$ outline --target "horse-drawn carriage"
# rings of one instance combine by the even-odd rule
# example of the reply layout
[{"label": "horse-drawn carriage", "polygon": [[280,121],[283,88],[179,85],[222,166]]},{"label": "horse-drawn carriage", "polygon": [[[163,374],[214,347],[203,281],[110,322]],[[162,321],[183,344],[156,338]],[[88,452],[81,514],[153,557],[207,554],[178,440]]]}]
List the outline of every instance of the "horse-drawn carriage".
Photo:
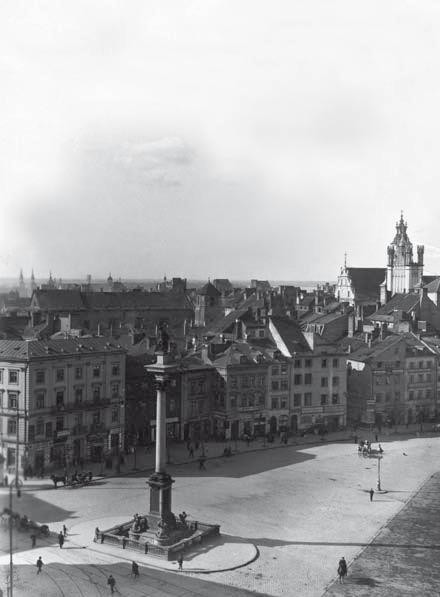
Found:
[{"label": "horse-drawn carriage", "polygon": [[57,489],[58,484],[62,483],[64,487],[68,487],[72,488],[81,487],[87,486],[93,482],[93,476],[91,471],[86,472],[74,473],[71,476],[67,475],[58,475],[52,474],[50,478],[54,484],[55,489]]},{"label": "horse-drawn carriage", "polygon": [[5,528],[8,528],[10,524],[19,531],[26,532],[31,532],[36,536],[49,536],[49,528],[46,524],[41,525],[31,520],[25,515],[22,516],[17,513],[12,511],[8,508],[4,508],[0,518],[0,525]]}]

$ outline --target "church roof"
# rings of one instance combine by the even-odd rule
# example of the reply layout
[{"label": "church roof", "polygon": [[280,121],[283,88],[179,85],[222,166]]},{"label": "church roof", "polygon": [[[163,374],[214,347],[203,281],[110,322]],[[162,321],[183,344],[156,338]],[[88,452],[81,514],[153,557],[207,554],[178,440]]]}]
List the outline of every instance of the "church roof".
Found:
[{"label": "church roof", "polygon": [[380,299],[380,286],[383,282],[385,278],[386,272],[386,268],[364,268],[348,267],[347,271],[352,283],[355,293],[355,298],[358,300],[373,299],[371,300]]},{"label": "church roof", "polygon": [[435,277],[434,280],[433,280],[429,282],[425,282],[425,288],[427,289],[428,293],[435,293],[439,291],[440,289],[440,277]]}]

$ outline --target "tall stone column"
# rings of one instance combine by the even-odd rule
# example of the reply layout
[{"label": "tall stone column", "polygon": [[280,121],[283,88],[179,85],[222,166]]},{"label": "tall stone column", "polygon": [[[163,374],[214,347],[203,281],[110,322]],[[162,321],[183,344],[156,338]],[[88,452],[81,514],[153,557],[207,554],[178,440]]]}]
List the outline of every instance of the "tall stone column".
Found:
[{"label": "tall stone column", "polygon": [[154,529],[159,527],[161,530],[160,539],[166,543],[167,537],[167,531],[173,527],[174,517],[172,513],[172,485],[174,481],[166,470],[167,451],[166,444],[167,440],[166,427],[166,391],[173,372],[178,368],[169,354],[157,353],[157,363],[146,366],[146,370],[154,375],[156,387],[156,438],[155,471],[150,477],[148,481],[150,488],[150,507],[148,516],[150,528]]}]

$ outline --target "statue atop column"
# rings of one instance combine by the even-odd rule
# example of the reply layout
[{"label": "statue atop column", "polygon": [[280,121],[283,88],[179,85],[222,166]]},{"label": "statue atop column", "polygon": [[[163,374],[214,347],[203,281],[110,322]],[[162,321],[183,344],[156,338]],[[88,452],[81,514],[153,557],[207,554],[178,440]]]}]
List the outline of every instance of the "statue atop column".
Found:
[{"label": "statue atop column", "polygon": [[169,352],[169,336],[167,332],[165,323],[161,323],[158,328],[157,341],[156,348],[156,352],[162,352],[166,354]]}]

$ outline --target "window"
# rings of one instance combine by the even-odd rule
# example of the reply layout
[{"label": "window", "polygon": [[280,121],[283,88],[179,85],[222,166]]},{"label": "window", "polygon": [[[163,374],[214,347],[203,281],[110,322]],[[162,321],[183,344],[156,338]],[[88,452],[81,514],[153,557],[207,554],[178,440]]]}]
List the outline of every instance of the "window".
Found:
[{"label": "window", "polygon": [[287,408],[287,398],[286,396],[282,396],[280,399],[280,408],[283,409]]},{"label": "window", "polygon": [[83,413],[81,412],[76,415],[74,420],[75,422],[75,426],[78,427],[82,426],[83,424]]},{"label": "window", "polygon": [[56,420],[56,431],[63,431],[64,429],[64,417],[57,417]]},{"label": "window", "polygon": [[423,373],[419,373],[417,376],[418,380],[418,382],[422,382],[424,381],[424,377]]},{"label": "window", "polygon": [[78,404],[82,403],[83,397],[83,388],[77,388],[79,387],[75,388],[75,403]]},{"label": "window", "polygon": [[[428,369],[432,368],[432,361],[427,361],[427,363],[426,364]],[[0,380],[1,382],[1,378]]]},{"label": "window", "polygon": [[279,367],[277,366],[273,366],[271,370],[271,374],[274,376],[280,375],[279,374]]},{"label": "window", "polygon": [[247,406],[247,401],[246,396],[243,396],[243,394],[240,398],[240,405],[242,408]]},{"label": "window", "polygon": [[9,370],[8,373],[9,374],[8,378],[9,384],[18,384],[19,380],[19,371],[17,370]]},{"label": "window", "polygon": [[377,364],[377,368],[381,369],[383,367],[383,363],[380,361],[378,361]]},{"label": "window", "polygon": [[414,383],[414,379],[415,379],[414,375],[410,375],[409,377],[409,381],[412,385]]},{"label": "window", "polygon": [[311,385],[312,383],[312,374],[310,373],[306,373],[304,376],[304,383],[307,385]]},{"label": "window", "polygon": [[336,358],[334,358],[332,362],[332,366],[335,368],[338,368],[339,366],[339,360]]},{"label": "window", "polygon": [[231,408],[236,408],[237,406],[237,398],[234,394],[234,396],[230,396],[230,404]]},{"label": "window", "polygon": [[304,364],[305,367],[307,368],[311,368],[312,366],[312,359],[305,359]]},{"label": "window", "polygon": [[273,380],[271,383],[272,390],[277,391],[279,390],[279,382],[277,380]]},{"label": "window", "polygon": [[328,387],[328,378],[326,377],[321,377],[321,387]]},{"label": "window", "polygon": [[426,389],[426,399],[430,399],[431,397],[431,389],[427,388],[429,389]]},{"label": "window", "polygon": [[36,373],[36,383],[39,384],[44,384],[45,382],[45,370],[37,370]]},{"label": "window", "polygon": [[265,330],[260,330],[259,329],[258,334],[260,338],[264,338],[265,336]]},{"label": "window", "polygon": [[339,378],[338,376],[334,376],[332,379],[332,385],[334,386],[338,386],[339,384]]},{"label": "window", "polygon": [[424,362],[423,361],[419,361],[418,364],[419,369],[422,369],[424,365]]},{"label": "window", "polygon": [[78,380],[82,379],[83,377],[83,368],[81,367],[76,367],[75,370],[75,379]]},{"label": "window", "polygon": [[410,400],[414,400],[414,391],[409,391],[409,394],[408,399]]},{"label": "window", "polygon": [[7,434],[10,435],[15,435],[17,431],[17,423],[16,419],[10,418],[9,420],[8,418],[7,429]]},{"label": "window", "polygon": [[390,402],[391,400],[391,394],[390,392],[386,392],[385,398],[386,402]]},{"label": "window", "polygon": [[301,385],[302,383],[302,375],[300,374],[295,374],[294,377],[294,385]]},{"label": "window", "polygon": [[339,402],[339,394],[335,393],[333,394],[332,395],[332,403],[333,405],[337,405]]},{"label": "window", "polygon": [[255,387],[255,376],[249,376],[249,383],[251,387]]},{"label": "window", "polygon": [[40,436],[44,434],[44,423],[43,419],[37,419],[36,428],[36,434]]},{"label": "window", "polygon": [[301,368],[302,366],[302,360],[300,359],[295,359],[294,362],[294,367],[297,368]]},{"label": "window", "polygon": [[293,398],[294,400],[294,407],[300,407],[301,405],[301,394],[299,393],[295,393]]},{"label": "window", "polygon": [[280,385],[280,389],[286,391],[284,390],[288,390],[288,380],[286,379],[282,379]]},{"label": "window", "polygon": [[326,394],[321,394],[321,405],[325,405],[327,404],[328,398]]},{"label": "window", "polygon": [[16,392],[8,392],[8,408],[13,409],[17,409],[18,407],[18,393]]},{"label": "window", "polygon": [[117,398],[119,395],[119,384],[117,383],[113,383],[111,386],[111,392],[112,398]]},{"label": "window", "polygon": [[101,368],[99,364],[95,365],[93,365],[92,372],[92,376],[95,378],[99,378],[101,374]]},{"label": "window", "polygon": [[63,382],[64,380],[64,368],[57,368],[56,371],[56,382]]},{"label": "window", "polygon": [[94,411],[93,414],[93,424],[95,424],[95,425],[100,423],[101,414],[100,411]]},{"label": "window", "polygon": [[33,441],[35,438],[35,426],[33,425],[29,425],[28,430],[28,437],[29,441]]},{"label": "window", "polygon": [[119,407],[117,406],[113,406],[112,409],[111,419],[112,423],[117,423],[119,420]]},{"label": "window", "polygon": [[52,422],[47,422],[45,428],[45,434],[46,438],[52,438],[53,434],[53,429]]},{"label": "window", "polygon": [[168,407],[169,413],[170,415],[174,415],[176,411],[176,400],[172,398],[168,400]]},{"label": "window", "polygon": [[62,390],[56,392],[56,403],[57,409],[61,409],[64,408],[64,391]]},{"label": "window", "polygon": [[278,398],[276,397],[272,397],[271,402],[271,408],[274,409],[278,409]]},{"label": "window", "polygon": [[311,406],[312,404],[312,393],[308,393],[310,392],[304,394],[304,406]]},{"label": "window", "polygon": [[36,392],[36,409],[43,409],[45,406],[45,392],[41,391],[37,391],[39,392]]},{"label": "window", "polygon": [[120,367],[119,363],[113,363],[112,366],[111,371],[111,375],[114,376],[120,376]]},{"label": "window", "polygon": [[395,367],[398,368],[400,368],[401,364],[400,360],[397,360],[395,363]]},{"label": "window", "polygon": [[265,385],[266,381],[265,382],[265,377],[263,376],[259,376],[258,379],[258,385],[263,386]]},{"label": "window", "polygon": [[95,402],[99,402],[101,397],[101,386],[99,385],[94,385],[93,388],[93,401]]},{"label": "window", "polygon": [[242,387],[249,387],[249,383],[248,376],[243,376],[241,382]]},{"label": "window", "polygon": [[409,368],[412,369],[414,369],[415,365],[415,364],[414,362],[410,362],[409,364]]},{"label": "window", "polygon": [[395,401],[400,401],[401,397],[401,395],[400,391],[395,391],[394,396]]},{"label": "window", "polygon": [[288,367],[287,364],[282,364],[281,367],[281,373],[282,375],[286,375],[288,371]]},{"label": "window", "polygon": [[384,401],[384,397],[383,393],[377,393],[376,396],[376,402],[378,403],[382,403]]},{"label": "window", "polygon": [[230,380],[230,384],[231,388],[237,388],[238,386],[237,377],[235,376],[231,376]]},{"label": "window", "polygon": [[3,383],[3,369],[0,369],[0,383]]},{"label": "window", "polygon": [[426,380],[427,382],[431,382],[432,380],[432,378],[431,373],[427,373],[426,376]]},{"label": "window", "polygon": [[322,368],[326,368],[327,366],[327,359],[322,359],[321,362],[321,366]]}]

